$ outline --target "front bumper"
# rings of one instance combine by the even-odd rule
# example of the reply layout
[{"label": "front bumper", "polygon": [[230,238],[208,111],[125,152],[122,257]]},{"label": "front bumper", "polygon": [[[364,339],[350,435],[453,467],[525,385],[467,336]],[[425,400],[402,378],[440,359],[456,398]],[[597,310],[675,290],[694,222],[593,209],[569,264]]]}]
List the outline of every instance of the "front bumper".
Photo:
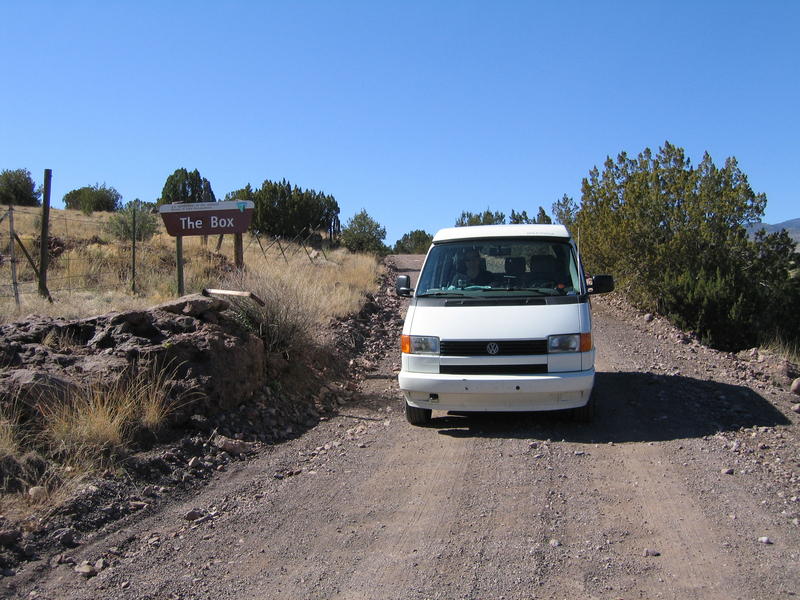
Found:
[{"label": "front bumper", "polygon": [[446,375],[435,373],[421,373],[401,371],[398,377],[399,385],[408,404],[417,408],[450,411],[547,411],[582,407],[588,402],[594,382],[595,370],[591,368],[585,371],[556,373],[528,376],[501,376],[497,375],[473,376]]}]

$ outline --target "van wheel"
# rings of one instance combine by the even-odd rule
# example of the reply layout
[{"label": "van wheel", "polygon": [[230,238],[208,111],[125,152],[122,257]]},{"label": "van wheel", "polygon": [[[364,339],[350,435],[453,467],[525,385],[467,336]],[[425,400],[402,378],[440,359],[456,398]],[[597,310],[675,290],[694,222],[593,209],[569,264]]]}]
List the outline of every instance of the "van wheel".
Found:
[{"label": "van wheel", "polygon": [[424,425],[430,422],[432,414],[432,409],[423,409],[410,406],[406,401],[405,403],[405,415],[408,422],[413,425]]},{"label": "van wheel", "polygon": [[572,417],[575,422],[590,422],[594,420],[595,414],[595,398],[594,393],[591,393],[586,405],[572,409]]}]

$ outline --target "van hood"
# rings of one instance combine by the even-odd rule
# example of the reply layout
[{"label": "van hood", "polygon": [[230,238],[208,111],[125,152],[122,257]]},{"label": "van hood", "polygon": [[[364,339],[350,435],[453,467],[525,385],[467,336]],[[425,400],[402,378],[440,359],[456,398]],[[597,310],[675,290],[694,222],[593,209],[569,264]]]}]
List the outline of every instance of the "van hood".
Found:
[{"label": "van hood", "polygon": [[406,333],[413,335],[433,335],[445,340],[473,340],[490,339],[499,340],[522,339],[544,339],[551,335],[582,333],[591,331],[586,304],[505,306],[470,306],[466,305],[446,306],[440,304],[435,306],[418,305],[414,307],[410,327]]}]

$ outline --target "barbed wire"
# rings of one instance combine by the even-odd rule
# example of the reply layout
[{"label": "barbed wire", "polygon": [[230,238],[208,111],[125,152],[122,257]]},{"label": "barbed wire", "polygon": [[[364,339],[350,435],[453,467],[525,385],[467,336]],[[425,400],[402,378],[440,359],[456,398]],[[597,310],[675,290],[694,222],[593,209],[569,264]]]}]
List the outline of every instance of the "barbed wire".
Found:
[{"label": "barbed wire", "polygon": [[[87,223],[92,224],[101,228],[106,226],[108,222],[99,222],[95,219],[84,218],[69,216],[66,213],[62,214],[53,214],[51,211],[50,216],[51,221],[57,220],[62,221],[67,221],[79,223]],[[22,214],[31,216],[41,218],[41,212],[35,212],[14,206],[14,214]]]},{"label": "barbed wire", "polygon": [[[111,257],[100,254],[93,256],[91,247],[97,240],[98,233],[104,237],[109,233],[108,222],[78,217],[64,213],[50,214],[50,237],[78,241],[77,245],[68,241],[65,247],[48,251],[50,270],[46,279],[50,294],[70,294],[75,292],[117,290],[134,282],[134,269],[147,269],[157,265],[157,269],[177,267],[172,238],[161,231],[154,236],[149,244],[136,242],[136,266],[133,265],[133,244],[129,241],[106,241],[101,238],[99,246],[115,245],[119,251]],[[39,257],[30,258],[31,248],[15,253],[12,261],[9,250],[14,241],[10,229],[0,225],[0,266],[3,273],[0,277],[12,279],[16,272],[16,282],[0,284],[0,299],[40,294],[39,281],[30,277],[38,268],[30,263]],[[277,257],[299,253],[305,244],[292,240],[274,240],[268,236],[256,234],[250,237],[245,253],[268,260],[273,255]],[[203,243],[200,254],[191,259],[184,259],[184,264],[202,265],[206,262],[213,264],[219,254],[219,244],[211,241],[218,236],[208,236],[207,243]],[[13,214],[41,218],[41,210],[13,207]],[[35,238],[33,243],[37,256],[42,246]],[[262,238],[268,244],[266,249],[262,243]],[[78,235],[69,236],[72,230]],[[23,238],[29,239],[29,231]],[[0,206],[0,217],[4,207]],[[85,265],[96,265],[90,269]],[[271,248],[278,243],[278,249]],[[154,239],[157,245],[151,245]]]}]

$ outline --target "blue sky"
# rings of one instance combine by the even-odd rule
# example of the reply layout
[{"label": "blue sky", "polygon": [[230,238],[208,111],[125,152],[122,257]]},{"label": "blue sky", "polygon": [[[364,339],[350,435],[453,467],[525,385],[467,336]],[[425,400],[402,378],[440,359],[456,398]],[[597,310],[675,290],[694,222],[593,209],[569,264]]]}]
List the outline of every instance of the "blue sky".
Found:
[{"label": "blue sky", "polygon": [[52,206],[63,207],[62,196],[73,189],[102,182],[119,190],[124,200],[156,201],[168,176],[179,168],[196,169],[209,180],[217,198],[242,187],[280,179],[336,197],[343,225],[362,208],[388,231],[385,242],[392,246],[404,233],[452,226],[462,211],[527,211],[531,217],[566,194],[579,202],[582,179],[609,156],[659,149],[665,141],[682,148],[696,165],[707,150],[718,167],[734,155],[754,191],[768,195],[765,222],[776,223],[800,217],[797,179],[800,145],[800,2],[657,2],[349,1],[211,2],[148,1],[56,2],[0,0],[0,169],[27,168],[39,184],[47,167],[53,170]]}]

